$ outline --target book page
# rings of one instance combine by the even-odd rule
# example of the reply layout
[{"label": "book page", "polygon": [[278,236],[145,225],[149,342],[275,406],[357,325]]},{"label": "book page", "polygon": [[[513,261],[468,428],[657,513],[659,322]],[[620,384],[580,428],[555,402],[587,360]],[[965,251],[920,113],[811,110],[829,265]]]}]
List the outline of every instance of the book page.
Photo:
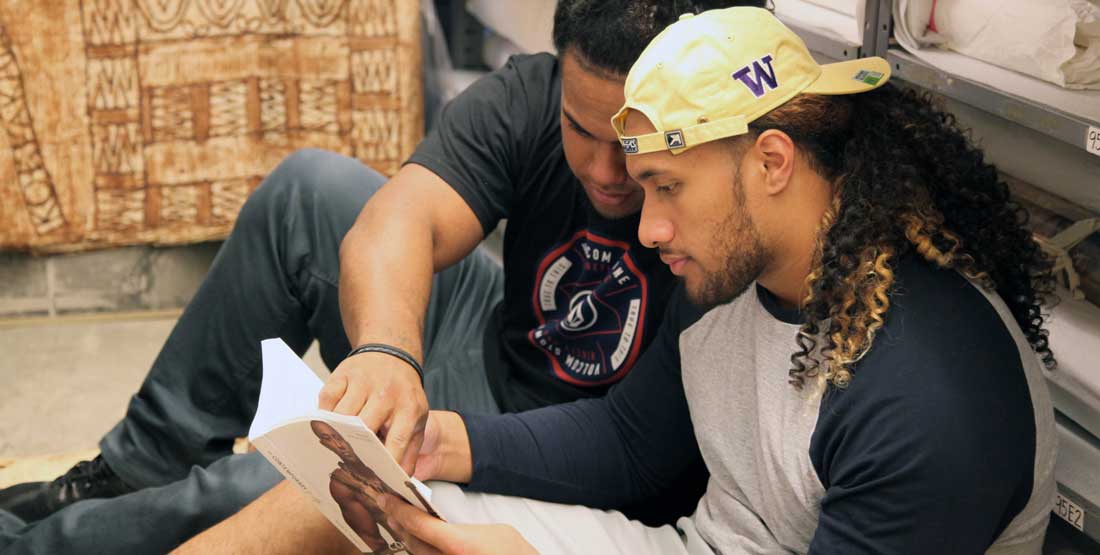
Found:
[{"label": "book page", "polygon": [[266,433],[281,422],[308,416],[317,410],[318,395],[323,385],[321,381],[298,356],[280,339],[269,339],[261,342],[263,371],[261,387],[257,410],[250,428],[248,437],[251,442]]}]

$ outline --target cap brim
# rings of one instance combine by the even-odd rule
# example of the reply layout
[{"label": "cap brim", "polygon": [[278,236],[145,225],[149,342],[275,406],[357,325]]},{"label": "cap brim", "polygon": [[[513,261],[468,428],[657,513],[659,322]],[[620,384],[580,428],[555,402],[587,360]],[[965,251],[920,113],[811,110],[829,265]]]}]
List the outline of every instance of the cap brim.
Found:
[{"label": "cap brim", "polygon": [[880,57],[869,57],[829,64],[821,66],[822,72],[818,79],[801,92],[811,94],[834,95],[854,94],[869,91],[881,86],[889,80],[891,74],[890,65],[886,60]]}]

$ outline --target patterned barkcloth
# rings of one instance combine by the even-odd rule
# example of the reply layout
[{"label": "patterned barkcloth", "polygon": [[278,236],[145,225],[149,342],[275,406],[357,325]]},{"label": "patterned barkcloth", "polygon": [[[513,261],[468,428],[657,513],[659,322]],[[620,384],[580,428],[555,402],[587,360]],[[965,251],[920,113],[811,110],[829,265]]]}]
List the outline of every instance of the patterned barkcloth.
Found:
[{"label": "patterned barkcloth", "polygon": [[0,248],[66,251],[127,244],[192,242],[225,237],[243,201],[282,157],[302,147],[324,148],[353,156],[389,176],[420,140],[423,125],[418,8],[416,0],[6,0],[0,3]]}]

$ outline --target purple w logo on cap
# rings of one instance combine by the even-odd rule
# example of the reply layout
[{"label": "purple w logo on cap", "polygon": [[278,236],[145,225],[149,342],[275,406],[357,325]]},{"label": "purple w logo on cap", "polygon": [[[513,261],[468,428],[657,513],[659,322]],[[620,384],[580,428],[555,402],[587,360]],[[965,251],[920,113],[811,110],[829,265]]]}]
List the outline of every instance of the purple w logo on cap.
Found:
[{"label": "purple w logo on cap", "polygon": [[778,82],[773,68],[771,64],[773,57],[769,54],[733,73],[732,77],[742,82],[756,98],[762,97],[768,90],[777,88]]}]

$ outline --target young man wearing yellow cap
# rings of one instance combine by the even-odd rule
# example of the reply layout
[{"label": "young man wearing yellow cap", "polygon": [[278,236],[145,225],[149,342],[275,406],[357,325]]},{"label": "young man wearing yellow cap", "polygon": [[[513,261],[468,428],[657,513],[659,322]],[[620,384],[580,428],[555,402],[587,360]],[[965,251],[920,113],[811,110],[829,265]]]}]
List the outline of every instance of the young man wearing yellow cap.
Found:
[{"label": "young man wearing yellow cap", "polygon": [[[1053,501],[1054,417],[1041,374],[1055,360],[1046,343],[1040,306],[1052,284],[1049,262],[1032,240],[997,173],[929,101],[886,84],[890,68],[878,57],[818,67],[798,38],[762,9],[732,8],[685,18],[661,32],[633,67],[626,82],[626,103],[614,120],[630,173],[646,191],[638,235],[683,281],[655,341],[632,374],[606,396],[504,417],[432,412],[417,476],[468,484],[475,494],[436,482],[433,503],[450,522],[439,521],[390,497],[383,506],[412,553],[592,553],[1039,554]],[[712,476],[693,517],[656,529],[601,510],[650,495],[701,456]]]},{"label": "young man wearing yellow cap", "polygon": [[[609,506],[640,494],[688,461],[693,432],[712,477],[693,518],[680,520],[679,530],[644,528],[589,510],[609,544],[630,553],[1039,553],[1053,496],[1053,415],[1041,375],[1043,362],[1054,363],[1043,332],[1040,304],[1052,285],[1048,261],[1033,242],[997,173],[929,101],[884,85],[890,68],[879,58],[818,67],[798,39],[764,11],[736,7],[683,19],[658,36],[634,66],[626,82],[626,104],[615,120],[631,174],[647,191],[638,235],[682,278],[685,302],[673,303],[661,335],[633,375],[605,399],[499,418],[466,418],[463,425],[440,414],[445,447],[473,455],[441,475],[483,491],[522,495],[556,483],[554,501]],[[603,552],[555,535],[532,523],[549,520],[573,532],[570,510],[510,498],[470,494],[443,514],[502,517],[544,552]],[[468,532],[399,508],[390,516],[417,541],[443,547],[470,540]]]}]

